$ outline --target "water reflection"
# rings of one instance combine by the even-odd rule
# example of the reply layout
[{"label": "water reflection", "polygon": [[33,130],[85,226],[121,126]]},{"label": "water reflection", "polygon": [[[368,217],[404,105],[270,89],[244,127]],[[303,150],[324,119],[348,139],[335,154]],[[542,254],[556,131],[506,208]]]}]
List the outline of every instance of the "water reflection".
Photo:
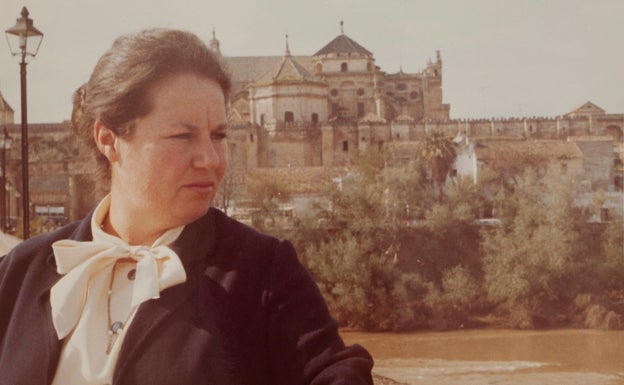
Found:
[{"label": "water reflection", "polygon": [[365,346],[376,359],[375,372],[408,384],[577,384],[611,385],[624,384],[624,331],[569,330],[539,331],[476,330],[452,332],[396,334],[347,332],[342,335],[348,343],[359,343]]}]

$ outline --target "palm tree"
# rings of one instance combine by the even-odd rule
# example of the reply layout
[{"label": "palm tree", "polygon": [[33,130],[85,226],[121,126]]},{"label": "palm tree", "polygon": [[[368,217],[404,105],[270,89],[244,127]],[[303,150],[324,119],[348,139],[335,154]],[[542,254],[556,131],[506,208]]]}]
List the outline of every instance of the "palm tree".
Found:
[{"label": "palm tree", "polygon": [[440,200],[443,200],[443,187],[450,168],[456,156],[456,147],[451,137],[445,135],[444,133],[436,131],[426,136],[426,137],[421,149],[421,154],[430,168],[432,181],[438,186]]}]

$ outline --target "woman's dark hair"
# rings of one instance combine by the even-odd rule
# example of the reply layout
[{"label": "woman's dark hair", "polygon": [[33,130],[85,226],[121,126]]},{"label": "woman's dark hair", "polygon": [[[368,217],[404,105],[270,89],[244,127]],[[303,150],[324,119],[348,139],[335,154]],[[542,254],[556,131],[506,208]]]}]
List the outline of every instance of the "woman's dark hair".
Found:
[{"label": "woman's dark hair", "polygon": [[119,136],[125,139],[132,134],[135,120],[149,114],[152,107],[148,92],[154,84],[172,75],[187,73],[198,75],[213,80],[219,84],[227,101],[231,87],[231,82],[219,59],[196,35],[184,31],[164,29],[151,29],[118,37],[110,49],[102,55],[95,67],[88,82],[76,90],[73,97],[72,125],[77,135],[83,139],[94,151],[98,166],[98,174],[106,179],[110,178],[110,164],[104,155],[99,152],[93,139],[93,129],[95,121],[99,120]]}]

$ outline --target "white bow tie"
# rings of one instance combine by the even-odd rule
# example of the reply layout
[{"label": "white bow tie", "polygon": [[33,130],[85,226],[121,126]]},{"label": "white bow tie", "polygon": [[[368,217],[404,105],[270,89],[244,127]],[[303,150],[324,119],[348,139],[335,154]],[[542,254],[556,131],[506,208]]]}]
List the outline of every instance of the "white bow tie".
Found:
[{"label": "white bow tie", "polygon": [[142,246],[131,246],[121,239],[105,233],[100,229],[92,226],[94,241],[82,242],[71,240],[59,240],[52,245],[56,260],[58,273],[65,275],[51,288],[51,302],[53,322],[59,339],[65,338],[74,328],[80,319],[86,299],[89,283],[93,274],[114,264],[120,259],[134,259],[137,263],[131,306],[137,306],[147,300],[159,297],[162,290],[186,281],[186,273],[178,255],[166,245],[174,241],[182,231],[183,227],[169,230],[150,247]]}]

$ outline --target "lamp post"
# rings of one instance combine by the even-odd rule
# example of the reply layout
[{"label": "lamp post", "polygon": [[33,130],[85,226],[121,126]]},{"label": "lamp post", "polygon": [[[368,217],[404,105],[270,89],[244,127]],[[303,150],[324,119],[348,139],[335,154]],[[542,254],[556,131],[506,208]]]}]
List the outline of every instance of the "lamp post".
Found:
[{"label": "lamp post", "polygon": [[7,212],[6,221],[6,227],[8,232],[12,232],[11,215],[11,194],[12,188],[11,184],[8,180],[6,186],[6,192],[7,196],[6,197],[7,209],[6,214]]},{"label": "lamp post", "polygon": [[22,181],[23,240],[29,238],[30,229],[29,222],[30,218],[29,197],[28,158],[28,138],[26,84],[26,56],[35,57],[39,49],[44,34],[33,26],[33,20],[28,18],[29,13],[26,7],[22,7],[21,16],[13,27],[9,28],[5,32],[12,55],[21,57],[20,66],[21,94],[21,127]]},{"label": "lamp post", "polygon": [[5,125],[3,132],[3,136],[0,140],[0,145],[2,149],[1,154],[1,162],[2,184],[0,187],[0,217],[1,222],[0,227],[3,233],[7,231],[7,202],[6,189],[7,185],[6,168],[6,154],[7,150],[9,150],[12,143],[12,138],[8,134],[6,126]]}]

